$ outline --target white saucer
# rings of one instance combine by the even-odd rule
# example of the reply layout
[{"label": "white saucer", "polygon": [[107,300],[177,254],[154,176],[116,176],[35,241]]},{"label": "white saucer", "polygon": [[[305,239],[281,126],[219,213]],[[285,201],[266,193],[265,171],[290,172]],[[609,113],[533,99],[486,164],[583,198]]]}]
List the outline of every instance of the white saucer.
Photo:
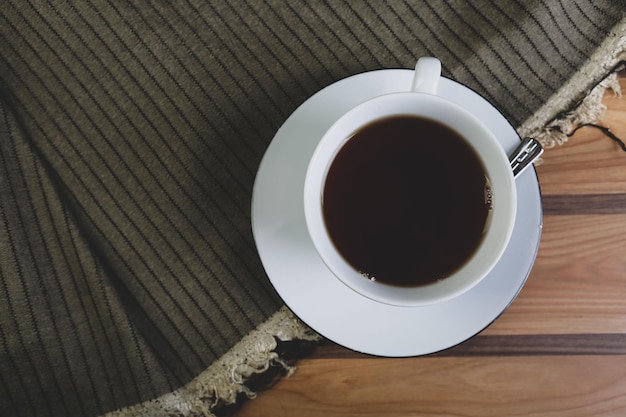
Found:
[{"label": "white saucer", "polygon": [[[359,352],[383,356],[398,357],[422,355],[452,347],[480,332],[498,317],[516,297],[531,270],[538,248],[542,226],[542,211],[539,185],[534,169],[528,169],[516,179],[518,202],[516,223],[511,240],[501,260],[487,277],[473,289],[449,301],[422,307],[399,307],[383,304],[364,297],[347,287],[328,270],[318,255],[308,235],[304,218],[303,190],[306,167],[315,147],[327,128],[346,111],[362,101],[382,94],[409,90],[414,71],[398,69],[367,72],[338,81],[313,95],[290,116],[276,134],[262,161],[255,181],[252,202],[252,228],[260,257],[271,282],[288,307],[311,328],[332,341]],[[439,87],[439,94],[466,107],[493,130],[507,153],[512,152],[520,139],[511,125],[493,106],[467,87],[442,77]]]}]

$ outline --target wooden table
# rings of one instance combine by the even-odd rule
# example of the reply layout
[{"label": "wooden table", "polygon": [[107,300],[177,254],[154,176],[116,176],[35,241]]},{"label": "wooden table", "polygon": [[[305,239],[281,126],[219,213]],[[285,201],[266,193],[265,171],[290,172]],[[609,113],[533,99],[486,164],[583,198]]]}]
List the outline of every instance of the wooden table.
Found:
[{"label": "wooden table", "polygon": [[[626,153],[596,128],[582,128],[566,144],[546,151],[543,164],[537,168],[543,195],[544,229],[536,263],[521,293],[505,313],[481,334],[454,348],[430,356],[401,359],[376,358],[355,353],[325,341],[308,358],[298,362],[296,373],[242,406],[235,415],[260,417],[365,416],[508,416],[626,416]],[[626,98],[620,100],[608,91],[603,101],[609,108],[601,122],[619,137],[626,138]],[[621,88],[626,92],[626,74],[621,73]]]}]

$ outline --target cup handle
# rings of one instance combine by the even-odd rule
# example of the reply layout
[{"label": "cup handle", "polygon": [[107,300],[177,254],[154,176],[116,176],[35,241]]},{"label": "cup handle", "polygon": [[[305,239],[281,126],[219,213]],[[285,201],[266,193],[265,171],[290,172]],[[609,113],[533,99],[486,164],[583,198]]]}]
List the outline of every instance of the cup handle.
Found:
[{"label": "cup handle", "polygon": [[438,86],[441,73],[441,63],[437,58],[431,57],[422,57],[417,60],[413,82],[412,91],[417,92],[435,95],[437,94]]}]

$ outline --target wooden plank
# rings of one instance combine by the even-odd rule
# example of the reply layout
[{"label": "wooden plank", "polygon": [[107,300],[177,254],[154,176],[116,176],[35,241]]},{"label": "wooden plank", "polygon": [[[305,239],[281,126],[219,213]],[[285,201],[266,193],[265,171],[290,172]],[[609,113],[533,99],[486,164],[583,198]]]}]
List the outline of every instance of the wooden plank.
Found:
[{"label": "wooden plank", "polygon": [[253,401],[245,404],[236,416],[277,417],[286,416],[315,417],[335,415],[348,416],[465,416],[495,417],[508,416],[559,417],[622,416],[626,407],[626,356],[612,356],[467,357],[463,358],[427,357],[404,359],[325,359],[303,360],[295,374],[272,388],[270,396],[261,394]]},{"label": "wooden plank", "polygon": [[[559,355],[569,356],[578,355],[626,355],[626,332],[616,334],[569,334],[555,335],[551,334],[543,335],[481,335],[474,337],[459,345],[431,355],[435,357],[497,356],[516,356]],[[308,359],[371,359],[377,361],[377,357],[350,350],[324,339],[315,349]]]},{"label": "wooden plank", "polygon": [[482,333],[486,334],[611,333],[626,332],[626,215],[609,215],[545,216],[542,240],[534,268],[519,296],[502,316]]},{"label": "wooden plank", "polygon": [[567,356],[578,355],[626,355],[626,333],[619,333],[615,334],[570,334],[556,335],[552,334],[544,335],[505,335],[477,336],[456,347],[440,352],[434,356],[518,356],[559,355]]},{"label": "wooden plank", "polygon": [[616,194],[583,194],[561,195],[543,195],[542,198],[543,211],[545,215],[568,215],[591,214],[626,214],[626,193],[618,193]]}]

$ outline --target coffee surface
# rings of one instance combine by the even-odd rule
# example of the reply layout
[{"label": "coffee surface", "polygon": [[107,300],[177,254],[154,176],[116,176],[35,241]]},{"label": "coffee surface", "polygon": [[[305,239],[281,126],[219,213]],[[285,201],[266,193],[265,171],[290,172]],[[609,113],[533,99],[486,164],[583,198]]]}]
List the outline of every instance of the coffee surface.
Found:
[{"label": "coffee surface", "polygon": [[483,232],[490,208],[490,202],[486,201],[486,183],[484,167],[472,147],[455,131],[433,120],[411,116],[395,116],[376,121],[360,129],[344,144],[335,157],[327,174],[323,194],[323,212],[327,230],[336,248],[346,261],[367,278],[395,286],[420,286],[445,278],[461,268],[476,251],[483,239]]}]

